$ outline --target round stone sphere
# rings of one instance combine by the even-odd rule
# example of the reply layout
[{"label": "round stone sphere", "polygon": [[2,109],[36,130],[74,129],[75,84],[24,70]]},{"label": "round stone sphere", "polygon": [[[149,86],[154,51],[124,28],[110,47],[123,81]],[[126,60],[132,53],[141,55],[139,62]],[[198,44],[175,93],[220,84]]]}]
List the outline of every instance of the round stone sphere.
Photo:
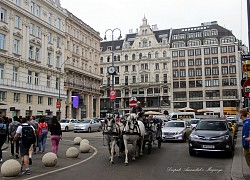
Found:
[{"label": "round stone sphere", "polygon": [[21,165],[18,161],[13,159],[10,159],[6,161],[2,164],[1,169],[1,174],[5,177],[13,177],[18,176],[18,173],[19,175],[21,169]]},{"label": "round stone sphere", "polygon": [[51,152],[49,152],[45,154],[42,158],[42,164],[43,162],[44,166],[49,167],[54,167],[57,163],[57,161],[58,159],[56,154]]},{"label": "round stone sphere", "polygon": [[66,153],[66,157],[69,158],[77,158],[79,155],[79,150],[75,147],[71,147],[67,149]]},{"label": "round stone sphere", "polygon": [[89,144],[89,141],[87,139],[83,139],[80,143],[81,145],[81,143],[85,143]]},{"label": "round stone sphere", "polygon": [[88,153],[90,150],[90,145],[87,143],[84,142],[80,144],[80,148],[79,148],[81,153]]},{"label": "round stone sphere", "polygon": [[74,144],[76,145],[80,145],[80,143],[82,140],[82,138],[80,137],[75,137],[74,140]]}]

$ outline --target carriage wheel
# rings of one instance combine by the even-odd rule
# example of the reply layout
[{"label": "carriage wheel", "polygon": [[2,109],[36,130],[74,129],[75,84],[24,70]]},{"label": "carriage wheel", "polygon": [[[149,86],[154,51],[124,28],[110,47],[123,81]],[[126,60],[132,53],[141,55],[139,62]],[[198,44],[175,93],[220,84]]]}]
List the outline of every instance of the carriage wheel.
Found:
[{"label": "carriage wheel", "polygon": [[162,141],[161,139],[158,139],[158,147],[160,150]]}]

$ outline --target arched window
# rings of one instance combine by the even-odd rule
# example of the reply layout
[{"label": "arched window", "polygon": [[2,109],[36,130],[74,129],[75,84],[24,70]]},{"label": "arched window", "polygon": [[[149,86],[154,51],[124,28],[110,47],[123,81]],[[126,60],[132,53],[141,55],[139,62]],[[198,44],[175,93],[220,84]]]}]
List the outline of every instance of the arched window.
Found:
[{"label": "arched window", "polygon": [[149,46],[151,46],[151,41],[149,41]]},{"label": "arched window", "polygon": [[141,42],[139,42],[139,47],[141,47]]},{"label": "arched window", "polygon": [[128,60],[128,55],[126,53],[125,58],[125,60]]},{"label": "arched window", "polygon": [[135,60],[135,54],[132,55],[132,60]]},{"label": "arched window", "polygon": [[158,58],[159,56],[159,54],[157,50],[155,53],[155,58]]},{"label": "arched window", "polygon": [[142,30],[142,34],[144,34],[144,30]]},{"label": "arched window", "polygon": [[139,59],[142,59],[142,53],[139,54]]},{"label": "arched window", "polygon": [[110,62],[110,56],[107,57],[107,62]]},{"label": "arched window", "polygon": [[147,30],[145,30],[145,34],[147,34]]},{"label": "arched window", "polygon": [[166,51],[163,51],[163,57],[166,57],[167,55]]},{"label": "arched window", "polygon": [[120,61],[120,55],[117,56],[117,61]]},{"label": "arched window", "polygon": [[100,62],[103,62],[103,57],[101,57],[100,60]]},{"label": "arched window", "polygon": [[151,53],[149,51],[148,56],[148,58],[151,59]]},{"label": "arched window", "polygon": [[114,61],[118,60],[117,59],[115,55],[114,57]]}]

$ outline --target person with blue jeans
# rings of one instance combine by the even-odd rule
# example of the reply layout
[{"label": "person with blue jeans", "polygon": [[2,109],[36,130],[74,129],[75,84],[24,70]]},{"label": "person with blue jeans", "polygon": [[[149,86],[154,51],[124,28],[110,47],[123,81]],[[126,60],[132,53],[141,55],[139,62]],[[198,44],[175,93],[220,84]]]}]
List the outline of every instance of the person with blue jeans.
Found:
[{"label": "person with blue jeans", "polygon": [[243,120],[242,137],[242,146],[244,151],[244,155],[246,159],[246,161],[249,167],[250,165],[250,148],[249,146],[250,136],[249,132],[250,128],[250,119],[248,117],[248,113],[247,109],[242,109],[239,111],[239,115],[242,120]]},{"label": "person with blue jeans", "polygon": [[43,117],[40,121],[39,125],[38,126],[38,141],[39,153],[44,153],[46,146],[46,142],[48,131],[48,124],[46,123],[44,118]]}]

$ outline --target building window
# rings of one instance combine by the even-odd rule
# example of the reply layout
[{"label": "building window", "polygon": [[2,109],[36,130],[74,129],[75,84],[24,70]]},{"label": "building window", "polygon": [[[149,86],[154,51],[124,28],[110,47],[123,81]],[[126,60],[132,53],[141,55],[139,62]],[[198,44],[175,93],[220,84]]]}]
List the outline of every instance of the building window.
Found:
[{"label": "building window", "polygon": [[14,0],[14,3],[19,6],[21,5],[21,0]]},{"label": "building window", "polygon": [[180,60],[179,63],[179,67],[185,67],[185,60]]},{"label": "building window", "polygon": [[214,57],[213,56],[212,61],[213,66],[214,64],[218,64],[218,57]]},{"label": "building window", "polygon": [[0,64],[0,80],[3,80],[4,76],[4,64]]},{"label": "building window", "polygon": [[47,76],[47,87],[50,88],[51,81],[51,77],[49,76]]},{"label": "building window", "polygon": [[211,65],[211,59],[209,58],[205,58],[204,60],[204,64],[207,65]]},{"label": "building window", "polygon": [[167,69],[167,63],[165,61],[163,64],[163,69]]},{"label": "building window", "polygon": [[5,47],[5,35],[0,33],[0,49],[3,49],[4,51]]},{"label": "building window", "polygon": [[20,93],[14,93],[14,102],[19,102],[20,100]]},{"label": "building window", "polygon": [[119,84],[120,82],[119,81],[119,77],[115,77],[115,84]]},{"label": "building window", "polygon": [[236,61],[236,60],[235,56],[229,56],[229,63],[235,63]]},{"label": "building window", "polygon": [[168,81],[167,76],[168,78],[167,74],[163,74],[163,81],[164,83],[168,83]]},{"label": "building window", "polygon": [[32,83],[32,72],[30,71],[28,71],[27,83],[30,84]]},{"label": "building window", "polygon": [[128,55],[126,53],[125,58],[125,60],[128,60]]},{"label": "building window", "polygon": [[188,50],[188,56],[194,56],[194,50],[192,49],[190,50]]},{"label": "building window", "polygon": [[17,82],[18,76],[18,67],[13,66],[13,76],[12,80],[15,82]]},{"label": "building window", "polygon": [[48,98],[48,104],[50,107],[53,103],[53,99],[52,98]]},{"label": "building window", "polygon": [[125,66],[125,72],[128,72],[128,66]]},{"label": "building window", "polygon": [[52,54],[49,52],[48,51],[47,64],[47,65],[51,65],[51,58]]},{"label": "building window", "polygon": [[39,61],[39,55],[40,49],[38,48],[36,48],[35,60],[38,61]]},{"label": "building window", "polygon": [[30,4],[30,11],[33,15],[34,13],[34,6],[35,6],[34,2],[31,1]]},{"label": "building window", "polygon": [[210,48],[204,48],[204,54],[206,55],[210,54]]},{"label": "building window", "polygon": [[221,46],[221,53],[227,53],[227,46],[223,46],[222,48]]},{"label": "building window", "polygon": [[179,82],[173,82],[173,86],[174,90],[175,88],[179,88]]},{"label": "building window", "polygon": [[172,62],[172,66],[174,67],[178,67],[178,63],[179,64],[177,60],[173,61]]},{"label": "building window", "polygon": [[186,70],[185,69],[181,69],[180,72],[180,77],[186,77]]},{"label": "building window", "polygon": [[132,76],[132,83],[136,83],[136,76]]},{"label": "building window", "polygon": [[27,103],[32,103],[32,95],[27,95],[26,102]]},{"label": "building window", "polygon": [[48,13],[48,20],[49,24],[52,24],[52,14],[50,13]]},{"label": "building window", "polygon": [[148,58],[151,59],[151,53],[149,51],[148,56]]},{"label": "building window", "polygon": [[178,51],[173,51],[172,53],[172,57],[178,57]]},{"label": "building window", "polygon": [[42,96],[38,96],[38,104],[43,104],[43,97]]},{"label": "building window", "polygon": [[209,108],[216,107],[220,107],[220,101],[207,101],[206,103],[206,107]]},{"label": "building window", "polygon": [[191,77],[195,76],[195,70],[193,69],[189,69],[188,72],[188,76]]},{"label": "building window", "polygon": [[218,48],[216,47],[212,47],[211,50],[211,54],[218,54]]},{"label": "building window", "polygon": [[166,57],[167,56],[167,52],[165,51],[163,51],[163,57]]},{"label": "building window", "polygon": [[202,69],[201,68],[197,68],[196,71],[196,76],[202,76]]},{"label": "building window", "polygon": [[203,87],[202,80],[196,80],[196,87]]},{"label": "building window", "polygon": [[6,101],[6,92],[0,91],[0,101]]},{"label": "building window", "polygon": [[155,74],[155,82],[159,82],[159,74]]},{"label": "building window", "polygon": [[33,52],[34,46],[30,46],[29,49],[29,59],[33,59]]},{"label": "building window", "polygon": [[[142,59],[142,53],[139,54],[139,59]],[[125,60],[126,60],[126,59],[125,58]]]},{"label": "building window", "polygon": [[132,60],[135,60],[135,54],[132,55]]},{"label": "building window", "polygon": [[13,51],[15,54],[19,54],[20,52],[20,41],[16,39],[14,39],[13,42],[13,49],[14,47]]},{"label": "building window", "polygon": [[188,60],[188,66],[194,66],[194,61],[195,60],[192,59]]},{"label": "building window", "polygon": [[195,54],[196,56],[201,55],[201,49],[195,49]]},{"label": "building window", "polygon": [[236,74],[236,66],[230,66],[229,69],[229,74]]},{"label": "building window", "polygon": [[228,46],[228,53],[232,53],[235,52],[235,46]]},{"label": "building window", "polygon": [[60,37],[57,37],[57,48],[60,48],[61,41],[60,43],[61,40]]},{"label": "building window", "polygon": [[226,66],[222,66],[222,74],[228,74],[228,67]]},{"label": "building window", "polygon": [[39,26],[37,26],[37,30],[36,34],[37,32],[36,36],[39,38],[41,38],[41,31]]},{"label": "building window", "polygon": [[56,59],[56,68],[60,68],[60,56],[57,56]]},{"label": "building window", "polygon": [[35,73],[35,85],[39,85],[39,73]]},{"label": "building window", "polygon": [[155,69],[158,70],[159,70],[159,63],[155,63]]},{"label": "building window", "polygon": [[205,68],[205,74],[206,76],[211,75],[211,68]]},{"label": "building window", "polygon": [[228,57],[221,57],[221,63],[224,64],[228,63]]},{"label": "building window", "polygon": [[200,59],[195,59],[195,65],[197,66],[201,66],[202,64],[202,60]]},{"label": "building window", "polygon": [[41,9],[39,5],[37,5],[37,10],[36,8],[37,12],[37,17],[40,17]]},{"label": "building window", "polygon": [[185,50],[180,50],[179,53],[179,57],[185,57]]},{"label": "building window", "polygon": [[134,65],[132,65],[132,70],[133,72],[136,71],[136,66]]},{"label": "building window", "polygon": [[212,70],[212,74],[215,75],[219,75],[219,67],[213,67]]},{"label": "building window", "polygon": [[59,89],[59,84],[60,78],[56,78],[56,89]]},{"label": "building window", "polygon": [[14,19],[15,23],[13,24],[15,24],[15,28],[19,28],[20,26],[20,17],[16,15],[15,17],[15,21]]},{"label": "building window", "polygon": [[1,8],[0,11],[0,21],[5,22],[6,22],[6,21],[7,17],[6,19],[7,14],[7,10],[6,10],[3,8]]},{"label": "building window", "polygon": [[128,85],[128,76],[125,76],[125,81],[124,79],[125,85]]}]

